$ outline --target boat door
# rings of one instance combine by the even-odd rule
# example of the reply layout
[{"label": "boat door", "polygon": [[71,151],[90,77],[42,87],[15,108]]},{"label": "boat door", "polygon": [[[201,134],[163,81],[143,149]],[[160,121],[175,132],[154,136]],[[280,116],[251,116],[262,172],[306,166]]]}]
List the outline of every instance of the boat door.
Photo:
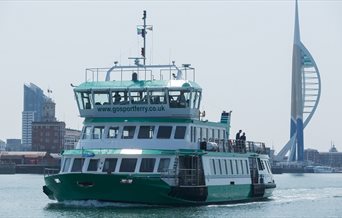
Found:
[{"label": "boat door", "polygon": [[259,176],[257,162],[257,158],[253,157],[249,157],[249,160],[250,172],[252,184],[258,184],[259,182]]},{"label": "boat door", "polygon": [[254,197],[263,197],[265,193],[266,186],[265,186],[263,177],[262,176],[259,171],[259,170],[263,170],[257,165],[261,164],[261,162],[260,158],[256,157],[249,157],[250,170],[252,189],[252,193],[250,194]]},{"label": "boat door", "polygon": [[195,155],[190,155],[186,156],[179,156],[179,172],[178,170],[179,176],[179,186],[204,186],[205,184],[203,167],[202,160],[201,156]]}]

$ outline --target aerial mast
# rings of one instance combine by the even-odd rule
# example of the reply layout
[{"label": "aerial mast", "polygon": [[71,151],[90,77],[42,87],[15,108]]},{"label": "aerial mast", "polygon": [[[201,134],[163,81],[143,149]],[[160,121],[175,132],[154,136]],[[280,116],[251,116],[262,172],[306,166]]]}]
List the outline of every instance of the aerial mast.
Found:
[{"label": "aerial mast", "polygon": [[143,35],[142,33],[144,44],[142,50],[142,55],[144,58],[143,62],[145,66],[146,59],[145,55],[146,47],[146,10],[144,10],[143,13],[143,18],[142,18],[144,22],[143,29]]}]

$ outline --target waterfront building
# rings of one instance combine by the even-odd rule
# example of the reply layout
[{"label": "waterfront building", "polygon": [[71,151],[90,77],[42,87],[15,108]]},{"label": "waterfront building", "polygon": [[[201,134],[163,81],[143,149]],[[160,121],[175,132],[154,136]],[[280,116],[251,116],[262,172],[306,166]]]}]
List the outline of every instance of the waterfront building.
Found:
[{"label": "waterfront building", "polygon": [[76,145],[79,140],[81,135],[81,131],[73,129],[66,128],[65,130],[64,145],[64,150],[76,149]]},{"label": "waterfront building", "polygon": [[308,148],[310,149],[305,149],[304,152],[304,160],[308,162],[314,163],[318,163],[320,158],[320,156],[319,151],[315,149],[312,149]]},{"label": "waterfront building", "polygon": [[320,165],[334,167],[342,167],[342,152],[338,152],[335,146],[333,145],[329,152],[319,152],[318,150],[312,149],[306,149],[304,153],[305,159],[305,161],[309,162],[315,165]]},{"label": "waterfront building", "polygon": [[304,129],[310,121],[318,105],[321,93],[321,81],[318,68],[312,56],[301,41],[300,34],[298,12],[298,3],[296,0],[295,18],[294,39],[292,61],[292,77],[291,100],[290,138],[288,141],[276,157],[277,161],[283,161],[286,156],[288,162],[297,161],[304,161]]},{"label": "waterfront building", "polygon": [[31,150],[32,144],[32,122],[36,121],[38,122],[42,120],[42,112],[44,103],[46,98],[47,98],[44,94],[42,89],[41,89],[33,83],[28,83],[30,84],[24,84],[24,100],[22,116],[22,143],[25,150]]},{"label": "waterfront building", "polygon": [[63,150],[64,146],[65,127],[65,123],[63,122],[33,122],[32,125],[32,150],[35,151],[45,151],[49,153],[59,153]]},{"label": "waterfront building", "polygon": [[56,105],[51,98],[47,98],[44,103],[43,105],[42,116],[42,122],[52,122],[56,121],[55,112],[55,105]]},{"label": "waterfront building", "polygon": [[21,142],[21,139],[7,139],[6,142],[6,151],[20,151],[24,150]]},{"label": "waterfront building", "polygon": [[0,151],[5,151],[6,147],[6,143],[2,140],[0,138]]},{"label": "waterfront building", "polygon": [[32,83],[24,84],[24,105],[22,115],[22,142],[24,150],[32,150],[32,122],[37,122],[48,121],[46,122],[56,121],[55,114],[55,104],[52,99],[46,96],[41,88]]}]

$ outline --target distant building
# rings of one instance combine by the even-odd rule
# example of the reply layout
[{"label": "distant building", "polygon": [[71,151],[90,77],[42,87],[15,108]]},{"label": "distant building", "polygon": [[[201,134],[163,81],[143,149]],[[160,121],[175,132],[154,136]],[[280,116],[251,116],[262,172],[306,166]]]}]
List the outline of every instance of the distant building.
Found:
[{"label": "distant building", "polygon": [[81,131],[67,128],[68,129],[65,129],[64,146],[64,150],[68,150],[73,149],[75,148],[77,143],[79,140],[81,135]]},{"label": "distant building", "polygon": [[6,151],[22,151],[24,150],[21,142],[21,139],[7,139],[6,142]]},{"label": "distant building", "polygon": [[29,150],[31,149],[32,139],[32,122],[34,122],[35,118],[34,119],[35,112],[33,111],[23,111],[22,114],[22,139],[24,150]]},{"label": "distant building", "polygon": [[320,154],[319,154],[318,150],[312,149],[305,149],[304,154],[304,160],[310,162],[314,163],[318,163],[320,158]]},{"label": "distant building", "polygon": [[55,105],[56,105],[52,100],[51,98],[47,98],[43,106],[42,121],[43,122],[51,122],[56,121],[55,112]]},{"label": "distant building", "polygon": [[4,141],[0,140],[0,151],[5,151],[6,147],[6,143]]},{"label": "distant building", "polygon": [[333,167],[342,167],[342,152],[338,152],[335,146],[333,145],[329,151],[330,152],[318,152],[318,150],[312,149],[306,149],[304,152],[305,161],[307,161],[311,162],[316,165],[330,166]]},{"label": "distant building", "polygon": [[24,105],[22,115],[22,142],[24,150],[32,150],[32,122],[50,121],[56,121],[55,114],[55,104],[52,99],[43,94],[43,90],[37,86],[32,83],[24,84]]},{"label": "distant building", "polygon": [[65,127],[65,123],[63,122],[33,122],[32,125],[32,151],[45,151],[49,153],[59,153],[63,150],[64,146]]}]

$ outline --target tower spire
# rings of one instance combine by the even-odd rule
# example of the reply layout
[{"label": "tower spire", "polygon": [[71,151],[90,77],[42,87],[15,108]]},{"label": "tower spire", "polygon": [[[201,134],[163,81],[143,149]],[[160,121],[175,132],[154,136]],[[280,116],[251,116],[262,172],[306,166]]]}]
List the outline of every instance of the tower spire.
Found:
[{"label": "tower spire", "polygon": [[295,0],[295,13],[294,38],[292,60],[292,73],[291,96],[291,108],[290,131],[290,139],[281,150],[276,157],[277,160],[282,161],[287,153],[290,151],[287,160],[290,161],[304,161],[304,129],[307,125],[315,112],[318,105],[321,93],[321,81],[319,71],[313,57],[303,44],[300,39],[299,19],[298,12],[298,0]]},{"label": "tower spire", "polygon": [[298,8],[298,0],[296,0],[295,3],[295,18],[294,33],[294,43],[296,44],[300,43],[300,34],[299,23]]}]

